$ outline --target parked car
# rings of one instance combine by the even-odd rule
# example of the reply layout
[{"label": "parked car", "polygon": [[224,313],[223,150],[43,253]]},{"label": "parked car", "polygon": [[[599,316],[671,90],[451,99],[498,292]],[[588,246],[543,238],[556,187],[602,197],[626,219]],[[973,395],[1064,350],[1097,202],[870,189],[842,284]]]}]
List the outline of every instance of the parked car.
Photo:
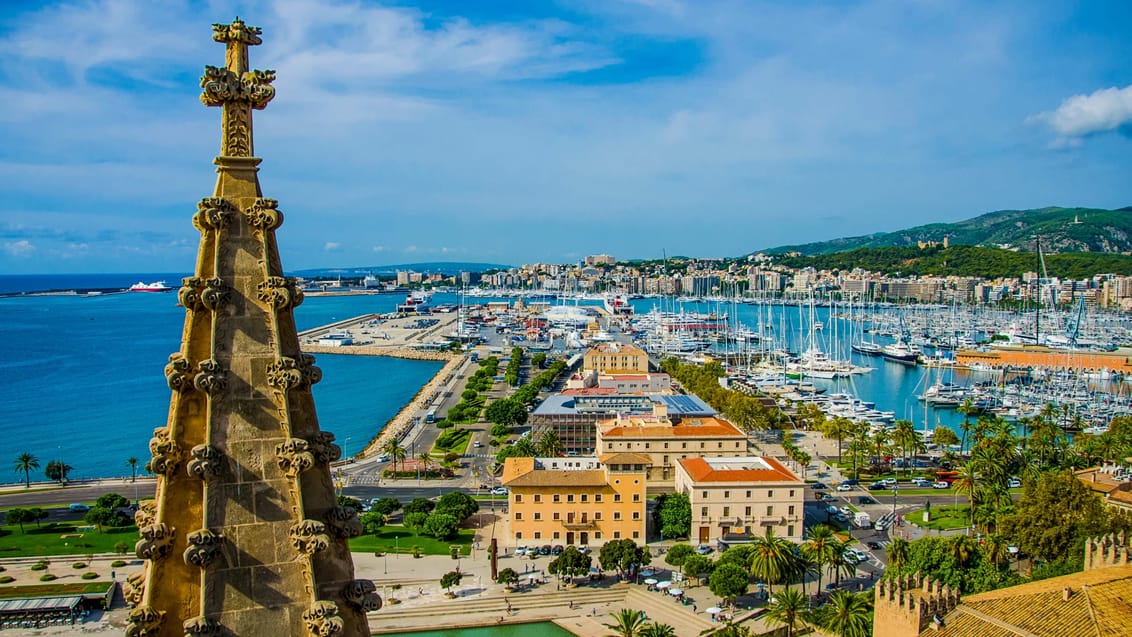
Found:
[{"label": "parked car", "polygon": [[702,555],[706,555],[710,554],[713,550],[711,546],[704,544],[700,544],[695,549],[698,554]]},{"label": "parked car", "polygon": [[859,550],[853,550],[859,562],[865,562],[869,560],[869,555],[863,551]]},{"label": "parked car", "polygon": [[858,504],[877,504],[876,500],[870,496],[859,496],[857,500]]},{"label": "parked car", "polygon": [[850,508],[846,506],[843,506],[839,508],[839,512],[844,515],[847,516],[852,516],[853,512]]},{"label": "parked car", "polygon": [[846,492],[851,490],[852,486],[844,482],[836,486],[836,490],[840,492]]},{"label": "parked car", "polygon": [[551,554],[557,556],[563,552],[564,548],[562,545],[554,545],[551,550]]},{"label": "parked car", "polygon": [[1008,481],[1008,488],[1021,488],[1022,484],[1021,480],[1017,478],[1011,477]]},{"label": "parked car", "polygon": [[878,542],[874,541],[870,541],[865,544],[869,549],[878,550],[882,549],[882,546]]},{"label": "parked car", "polygon": [[509,490],[505,487],[496,487],[491,490],[491,495],[507,495]]},{"label": "parked car", "polygon": [[847,549],[843,552],[843,556],[846,561],[852,564],[856,564],[861,561],[855,551],[851,549]]},{"label": "parked car", "polygon": [[887,478],[882,480],[883,484],[887,487],[895,487],[898,482],[895,478]]},{"label": "parked car", "polygon": [[836,520],[840,522],[845,523],[847,522],[849,518],[845,514],[841,513],[837,513],[834,517]]},{"label": "parked car", "polygon": [[831,515],[837,515],[839,512],[838,508],[832,505],[831,505],[827,507],[827,512]]},{"label": "parked car", "polygon": [[842,484],[846,484],[851,486],[855,486],[859,484],[858,480],[854,479],[846,479],[842,481]]},{"label": "parked car", "polygon": [[551,545],[544,545],[538,548],[538,554],[546,556],[551,555],[552,549]]},{"label": "parked car", "polygon": [[520,546],[516,548],[514,555],[517,556],[526,556],[529,552],[528,547],[524,546]]},{"label": "parked car", "polygon": [[828,489],[828,486],[825,484],[820,482],[816,482],[811,485],[811,488],[817,490],[821,490]]},{"label": "parked car", "polygon": [[887,488],[885,484],[880,481],[871,483],[867,488],[871,491],[885,490]]},{"label": "parked car", "polygon": [[73,503],[69,505],[69,510],[72,512],[85,512],[89,511],[91,507],[89,505],[82,503]]},{"label": "parked car", "polygon": [[932,489],[948,489],[952,486],[948,482],[944,481],[939,481],[932,483]]},{"label": "parked car", "polygon": [[932,482],[925,478],[915,478],[911,481],[914,486],[925,488],[929,488],[932,486]]}]

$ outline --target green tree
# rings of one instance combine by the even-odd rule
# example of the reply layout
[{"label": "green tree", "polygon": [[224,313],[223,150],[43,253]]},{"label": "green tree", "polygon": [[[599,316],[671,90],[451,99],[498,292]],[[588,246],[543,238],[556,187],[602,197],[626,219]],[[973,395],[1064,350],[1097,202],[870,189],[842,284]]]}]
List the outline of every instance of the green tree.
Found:
[{"label": "green tree", "polygon": [[131,471],[131,482],[136,482],[136,471],[139,460],[137,457],[132,457],[132,456],[127,459],[126,463],[130,467]]},{"label": "green tree", "polygon": [[613,622],[609,624],[602,624],[607,628],[611,630],[618,637],[641,637],[641,632],[646,623],[645,615],[641,610],[621,609],[617,612],[612,614]]},{"label": "green tree", "polygon": [[450,593],[452,587],[459,585],[461,578],[461,574],[455,571],[451,571],[443,575],[440,580],[440,586]]},{"label": "green tree", "polygon": [[909,560],[910,543],[906,539],[899,537],[894,537],[886,547],[886,551],[890,567],[896,572],[900,572],[903,567]]},{"label": "green tree", "polygon": [[694,554],[694,550],[691,545],[684,543],[678,543],[669,547],[665,555],[665,562],[670,565],[678,568],[682,567],[686,558]]},{"label": "green tree", "polygon": [[840,637],[869,637],[872,633],[872,599],[870,593],[856,594],[844,591],[836,591],[817,617],[821,618],[816,623],[829,630]]},{"label": "green tree", "polygon": [[375,511],[371,511],[364,514],[359,518],[363,531],[368,534],[375,535],[379,534],[386,523],[386,518],[381,512]]},{"label": "green tree", "polygon": [[511,430],[510,426],[503,424],[496,424],[491,427],[489,434],[494,437],[499,437],[506,436],[510,434]]},{"label": "green tree", "polygon": [[25,476],[25,488],[30,488],[30,471],[33,469],[38,469],[40,465],[38,460],[35,456],[28,452],[24,452],[17,455],[14,465],[14,471],[17,473],[23,472]]},{"label": "green tree", "polygon": [[731,600],[747,592],[750,580],[750,574],[736,564],[724,563],[714,569],[708,579],[708,586],[712,593],[725,600]]},{"label": "green tree", "polygon": [[107,493],[98,497],[96,501],[96,506],[104,507],[112,510],[129,506],[129,500],[123,496],[115,493]]},{"label": "green tree", "polygon": [[519,579],[517,572],[513,569],[508,567],[499,571],[497,577],[497,583],[502,584],[508,588],[512,587]]},{"label": "green tree", "polygon": [[537,454],[542,457],[556,457],[564,454],[564,447],[561,441],[553,430],[547,430],[540,438],[536,446]]},{"label": "green tree", "polygon": [[654,511],[655,522],[663,537],[671,539],[688,537],[691,526],[691,505],[687,494],[676,492],[659,496]]},{"label": "green tree", "polygon": [[855,429],[855,425],[850,419],[843,417],[835,417],[835,418],[824,420],[821,431],[826,438],[833,438],[837,440],[838,456],[838,463],[840,464],[842,460],[842,442],[844,437],[851,436]]},{"label": "green tree", "polygon": [[753,550],[750,574],[765,582],[773,593],[773,584],[787,583],[797,568],[795,561],[795,546],[788,540],[774,536],[772,529],[768,528],[765,536],[755,538],[750,544]]},{"label": "green tree", "polygon": [[771,603],[767,607],[766,617],[772,624],[781,625],[787,628],[786,637],[793,637],[798,627],[804,625],[804,619],[807,613],[808,604],[804,595],[798,590],[789,588],[779,592]]},{"label": "green tree", "polygon": [[600,549],[598,558],[602,569],[607,570],[616,570],[621,577],[634,572],[641,566],[648,564],[651,558],[648,548],[639,546],[630,539],[619,539],[605,543]]},{"label": "green tree", "polygon": [[404,511],[405,515],[416,512],[431,513],[436,507],[436,503],[426,498],[418,498],[420,497],[414,499],[404,507]]},{"label": "green tree", "polygon": [[30,510],[23,508],[14,508],[7,511],[6,516],[6,524],[17,524],[19,527],[22,534],[24,531],[24,524],[33,521]]},{"label": "green tree", "polygon": [[549,573],[557,576],[570,578],[582,576],[588,573],[592,560],[590,556],[584,554],[572,545],[565,548],[562,553],[549,563],[547,569]]},{"label": "green tree", "polygon": [[438,539],[445,539],[449,538],[455,534],[458,527],[459,522],[456,517],[450,514],[442,513],[434,513],[429,515],[425,520],[422,527],[422,533]]},{"label": "green tree", "polygon": [[118,526],[122,521],[124,516],[120,513],[110,508],[96,505],[86,512],[84,516],[84,521],[88,524],[96,526],[101,533],[106,526]]},{"label": "green tree", "polygon": [[30,521],[34,521],[39,528],[41,521],[47,519],[50,515],[48,511],[38,507],[33,507],[29,509],[28,508]]},{"label": "green tree", "polygon": [[395,498],[389,497],[383,497],[373,504],[372,510],[380,513],[386,516],[390,516],[398,510],[401,509],[401,502]]},{"label": "green tree", "polygon": [[1070,471],[1043,474],[1039,479],[1025,482],[1023,494],[1014,507],[1013,513],[1003,517],[1000,527],[1002,534],[1011,539],[1023,551],[1040,560],[1053,561],[1069,555],[1071,545],[1084,539],[1109,532],[1111,523],[1102,501]]},{"label": "green tree", "polygon": [[802,543],[802,551],[809,554],[813,562],[817,565],[818,585],[818,590],[821,590],[825,568],[832,560],[832,553],[835,549],[836,540],[834,529],[827,524],[817,524],[808,531],[806,540]]},{"label": "green tree", "polygon": [[73,467],[61,461],[52,460],[48,462],[45,468],[45,475],[51,480],[66,484],[67,475],[73,468]]},{"label": "green tree", "polygon": [[468,518],[477,512],[479,508],[478,502],[468,495],[462,492],[456,491],[452,491],[442,495],[437,504],[435,511],[437,513],[446,513],[455,517],[458,521],[462,521]]},{"label": "green tree", "polygon": [[396,439],[392,440],[389,440],[382,448],[383,453],[389,456],[395,468],[400,461],[402,464],[406,457],[407,451]]},{"label": "green tree", "polygon": [[717,563],[705,556],[697,554],[691,554],[684,559],[682,568],[685,575],[691,577],[701,580],[711,575]]},{"label": "green tree", "polygon": [[509,428],[526,424],[528,413],[524,404],[513,398],[507,398],[494,401],[485,409],[484,416],[487,421]]},{"label": "green tree", "polygon": [[424,527],[424,525],[430,514],[422,511],[414,511],[412,512],[406,512],[403,517],[403,526],[419,531]]},{"label": "green tree", "polygon": [[669,625],[654,622],[645,626],[638,634],[642,637],[676,637],[675,628]]},{"label": "green tree", "polygon": [[933,431],[932,439],[935,444],[939,445],[941,449],[946,449],[952,445],[959,444],[960,440],[957,434],[950,428],[943,426],[938,426]]}]

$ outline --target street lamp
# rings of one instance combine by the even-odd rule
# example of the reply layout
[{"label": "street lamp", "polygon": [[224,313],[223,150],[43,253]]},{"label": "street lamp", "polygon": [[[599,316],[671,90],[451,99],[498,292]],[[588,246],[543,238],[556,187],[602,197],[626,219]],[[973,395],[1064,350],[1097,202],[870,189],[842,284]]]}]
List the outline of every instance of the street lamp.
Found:
[{"label": "street lamp", "polygon": [[897,503],[898,487],[894,484],[892,493],[893,495],[893,512],[892,510],[893,518],[893,524],[895,524],[896,519]]}]

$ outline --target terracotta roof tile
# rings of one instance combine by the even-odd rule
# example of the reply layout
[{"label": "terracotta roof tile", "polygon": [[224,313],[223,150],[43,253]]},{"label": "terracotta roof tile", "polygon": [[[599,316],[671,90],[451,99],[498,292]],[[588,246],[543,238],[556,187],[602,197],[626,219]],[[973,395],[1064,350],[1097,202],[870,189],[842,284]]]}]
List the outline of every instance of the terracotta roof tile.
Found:
[{"label": "terracotta roof tile", "polygon": [[733,424],[725,420],[713,417],[691,418],[684,418],[680,424],[675,425],[652,418],[642,418],[631,417],[618,420],[598,422],[602,437],[607,438],[716,438],[721,437],[746,439],[746,434]]},{"label": "terracotta roof tile", "polygon": [[[710,464],[709,460],[702,457],[679,459],[679,463],[692,479],[696,483],[711,482],[802,482],[797,476],[775,459],[767,457],[758,458],[769,465],[769,469],[721,469],[715,468]],[[726,460],[738,460],[733,457]]]}]

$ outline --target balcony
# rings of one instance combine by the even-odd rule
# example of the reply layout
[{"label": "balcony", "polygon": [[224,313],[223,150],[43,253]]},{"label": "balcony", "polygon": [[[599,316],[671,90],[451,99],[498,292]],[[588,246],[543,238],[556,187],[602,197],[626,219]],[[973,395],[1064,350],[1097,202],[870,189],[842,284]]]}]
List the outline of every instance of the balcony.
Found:
[{"label": "balcony", "polygon": [[764,526],[779,526],[785,524],[786,520],[785,516],[775,516],[761,517],[759,520],[759,525]]},{"label": "balcony", "polygon": [[723,527],[741,527],[745,526],[742,518],[737,516],[729,516],[727,517],[722,517],[717,521],[717,525]]},{"label": "balcony", "polygon": [[571,515],[567,517],[567,519],[561,522],[563,527],[570,530],[577,530],[596,529],[598,525],[598,521],[593,519],[589,519],[585,517],[579,518]]}]

